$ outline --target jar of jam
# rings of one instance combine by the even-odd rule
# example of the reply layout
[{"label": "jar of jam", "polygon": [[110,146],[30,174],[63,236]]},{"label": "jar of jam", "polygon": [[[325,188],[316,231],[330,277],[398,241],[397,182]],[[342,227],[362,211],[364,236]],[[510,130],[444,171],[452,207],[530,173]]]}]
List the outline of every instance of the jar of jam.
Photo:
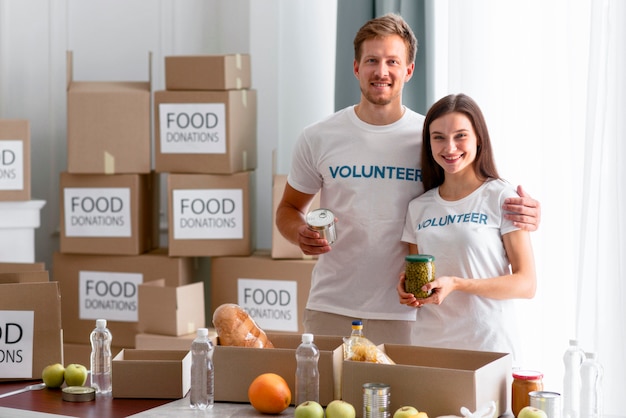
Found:
[{"label": "jar of jam", "polygon": [[528,370],[518,370],[512,373],[513,378],[512,389],[512,413],[516,416],[523,407],[530,406],[530,398],[529,393],[535,391],[543,391],[543,375],[541,372]]}]

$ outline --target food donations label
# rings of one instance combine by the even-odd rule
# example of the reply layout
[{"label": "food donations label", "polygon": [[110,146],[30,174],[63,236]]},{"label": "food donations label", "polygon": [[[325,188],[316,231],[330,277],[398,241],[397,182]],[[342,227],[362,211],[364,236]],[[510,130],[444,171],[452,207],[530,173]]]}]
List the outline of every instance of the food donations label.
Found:
[{"label": "food donations label", "polygon": [[16,311],[2,310],[0,313],[0,378],[29,378],[33,377],[32,370],[34,343],[34,311]]},{"label": "food donations label", "polygon": [[0,190],[23,190],[25,181],[24,176],[24,143],[20,140],[2,140],[0,143]]},{"label": "food donations label", "polygon": [[196,239],[200,240],[209,239],[243,239],[244,234],[243,229],[244,210],[243,205],[243,189],[179,189],[172,192],[173,220],[173,233],[174,239]]},{"label": "food donations label", "polygon": [[273,280],[259,279],[239,278],[237,283],[238,289],[238,303],[255,321],[260,328],[265,330],[298,332],[298,313],[297,282],[289,280]]},{"label": "food donations label", "polygon": [[66,237],[131,237],[132,230],[130,188],[115,188],[64,188],[65,233]]},{"label": "food donations label", "polygon": [[181,104],[173,103],[159,104],[160,138],[160,151],[164,154],[226,154],[226,108],[224,103],[187,103]]},{"label": "food donations label", "polygon": [[109,272],[94,271],[79,271],[78,295],[79,301],[79,318],[82,320],[103,318],[111,321],[138,322],[138,287],[143,281],[143,275],[139,273]]}]

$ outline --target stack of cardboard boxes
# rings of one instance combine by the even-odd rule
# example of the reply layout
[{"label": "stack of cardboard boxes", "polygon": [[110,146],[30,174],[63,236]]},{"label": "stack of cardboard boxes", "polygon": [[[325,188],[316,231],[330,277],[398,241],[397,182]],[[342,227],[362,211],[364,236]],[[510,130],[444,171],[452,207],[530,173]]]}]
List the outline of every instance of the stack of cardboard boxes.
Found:
[{"label": "stack of cardboard boxes", "polygon": [[253,203],[251,187],[257,160],[257,145],[256,128],[257,124],[256,91],[250,88],[250,56],[245,54],[230,55],[178,56],[165,57],[166,90],[154,92],[155,138],[155,172],[167,174],[169,233],[168,247],[170,255],[212,257],[227,255],[248,256],[253,250],[251,215]]},{"label": "stack of cardboard boxes", "polygon": [[[67,171],[60,174],[60,251],[53,256],[53,278],[61,283],[65,362],[89,363],[90,342],[89,336],[98,318],[105,318],[113,335],[114,352],[135,347],[135,337],[140,331],[140,286],[159,279],[163,286],[175,288],[191,284],[193,280],[192,258],[170,256],[166,249],[158,248],[159,177],[151,170],[151,81],[139,82],[73,81],[72,52],[67,53]],[[189,333],[205,325],[204,318],[200,322],[189,324]],[[204,300],[198,304],[203,308]]]},{"label": "stack of cardboard boxes", "polygon": [[46,202],[40,200],[31,200],[31,158],[30,151],[31,145],[29,120],[16,119],[0,119],[0,262],[31,263],[35,261],[34,230],[39,227],[40,219],[40,211]]},{"label": "stack of cardboard boxes", "polygon": [[45,365],[62,361],[63,354],[62,349],[61,308],[59,283],[49,281],[49,274],[44,264],[35,262],[35,230],[40,224],[40,211],[46,202],[31,199],[30,121],[17,119],[0,120],[0,381],[38,378]]}]

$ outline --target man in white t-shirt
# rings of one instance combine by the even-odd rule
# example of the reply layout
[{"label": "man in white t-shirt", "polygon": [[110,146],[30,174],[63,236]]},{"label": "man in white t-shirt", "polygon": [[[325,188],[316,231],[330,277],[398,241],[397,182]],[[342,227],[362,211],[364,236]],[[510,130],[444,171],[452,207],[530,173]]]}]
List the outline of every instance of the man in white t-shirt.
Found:
[{"label": "man in white t-shirt", "polygon": [[[319,255],[312,277],[311,288],[303,320],[305,331],[320,335],[349,335],[353,319],[362,319],[365,336],[375,343],[411,343],[411,325],[415,320],[415,309],[399,304],[396,287],[407,250],[401,239],[408,202],[423,192],[420,164],[423,117],[402,105],[402,90],[413,74],[417,41],[409,25],[399,15],[389,14],[369,21],[360,29],[354,40],[354,73],[360,84],[361,98],[358,104],[341,110],[321,121],[305,128],[297,141],[287,184],[276,214],[276,224],[282,235],[308,255]],[[332,246],[316,232],[307,227],[305,219],[306,212],[313,198],[319,190],[321,207],[330,209],[336,217],[337,240]],[[540,216],[539,202],[525,195],[519,188],[521,197],[509,199],[504,209],[518,213],[511,216],[517,225],[528,230],[536,230]]]}]

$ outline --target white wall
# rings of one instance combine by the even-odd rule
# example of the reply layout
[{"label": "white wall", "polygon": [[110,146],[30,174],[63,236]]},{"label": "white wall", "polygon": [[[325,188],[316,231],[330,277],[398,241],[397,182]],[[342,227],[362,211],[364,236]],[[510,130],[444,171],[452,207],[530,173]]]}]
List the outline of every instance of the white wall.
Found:
[{"label": "white wall", "polygon": [[[66,82],[65,51],[73,50],[74,79],[80,81],[147,80],[149,76],[148,52],[152,51],[152,90],[164,90],[164,57],[168,55],[198,54],[250,53],[252,58],[252,87],[258,91],[258,159],[254,190],[256,199],[254,219],[256,248],[269,248],[271,244],[271,199],[272,153],[277,150],[277,171],[283,173],[288,170],[291,151],[288,147],[303,126],[334,111],[334,52],[336,0],[315,1],[295,0],[284,2],[277,0],[75,0],[0,0],[0,118],[28,118],[31,128],[32,196],[47,201],[41,215],[41,225],[36,231],[36,258],[51,268],[52,253],[58,250],[59,204],[58,177],[66,168]],[[162,229],[166,231],[165,196],[162,202]]]}]

